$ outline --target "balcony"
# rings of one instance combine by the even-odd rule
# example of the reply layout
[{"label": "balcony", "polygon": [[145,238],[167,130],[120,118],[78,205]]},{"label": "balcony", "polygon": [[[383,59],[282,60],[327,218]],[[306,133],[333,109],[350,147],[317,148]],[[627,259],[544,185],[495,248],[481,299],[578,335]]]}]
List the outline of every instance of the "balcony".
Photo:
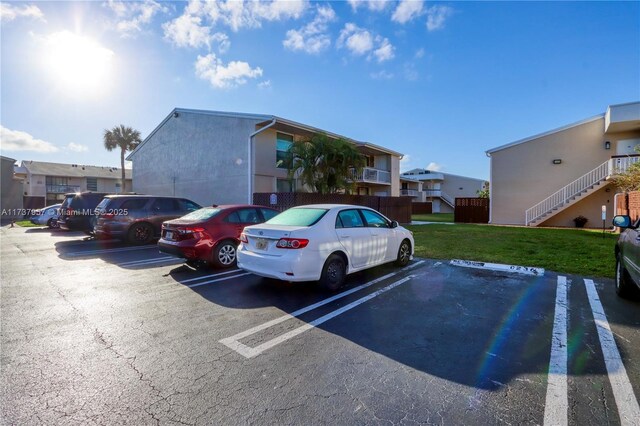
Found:
[{"label": "balcony", "polygon": [[80,192],[80,186],[78,185],[46,185],[46,193],[61,194],[76,192]]},{"label": "balcony", "polygon": [[411,189],[401,189],[400,191],[400,195],[404,196],[419,197],[420,197],[421,193],[422,192],[417,190]]},{"label": "balcony", "polygon": [[353,181],[358,182],[373,183],[378,184],[391,185],[391,173],[388,171],[381,170],[369,167],[364,167],[359,173],[354,169],[352,169],[351,174]]}]

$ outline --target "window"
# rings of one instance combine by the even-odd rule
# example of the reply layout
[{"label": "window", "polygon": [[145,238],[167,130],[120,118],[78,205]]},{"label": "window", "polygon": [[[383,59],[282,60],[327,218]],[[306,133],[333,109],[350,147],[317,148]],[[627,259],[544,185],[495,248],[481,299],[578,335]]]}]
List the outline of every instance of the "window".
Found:
[{"label": "window", "polygon": [[375,157],[372,155],[364,155],[365,161],[365,166],[367,167],[371,167],[371,168],[375,167]]},{"label": "window", "polygon": [[279,214],[267,222],[269,224],[291,226],[312,226],[318,222],[325,214],[329,210],[317,208],[291,208]]},{"label": "window", "polygon": [[115,191],[114,191],[116,194],[121,193],[121,185],[120,183],[116,183],[115,186]]},{"label": "window", "polygon": [[198,210],[202,207],[199,205],[189,200],[182,199],[180,201],[184,210],[191,212]]},{"label": "window", "polygon": [[152,204],[151,211],[155,213],[164,213],[173,212],[178,210],[176,200],[172,199],[164,198],[159,198]]},{"label": "window", "polygon": [[125,209],[129,211],[138,211],[143,209],[147,203],[149,199],[142,198],[138,198],[136,199],[132,199],[124,201],[120,207],[120,209],[125,210]]},{"label": "window", "polygon": [[276,192],[295,192],[295,182],[294,180],[284,179],[276,179]]},{"label": "window", "polygon": [[228,215],[225,221],[229,223],[260,223],[260,219],[259,219],[257,210],[253,208],[247,209],[241,209],[234,212]]},{"label": "window", "polygon": [[97,191],[97,178],[93,178],[87,177],[87,190],[90,191]]},{"label": "window", "polygon": [[276,155],[276,168],[287,168],[286,163],[289,155],[288,150],[293,142],[293,136],[277,132]]},{"label": "window", "polygon": [[361,214],[362,213],[367,223],[368,227],[383,228],[389,228],[389,224],[387,220],[379,214],[373,211],[369,210],[361,210]]},{"label": "window", "polygon": [[265,221],[272,219],[275,216],[279,214],[279,212],[277,211],[272,210],[268,209],[260,209]]},{"label": "window", "polygon": [[219,214],[222,210],[218,208],[206,207],[192,212],[182,217],[182,219],[189,220],[207,220]]},{"label": "window", "polygon": [[360,215],[357,210],[344,210],[339,213],[336,220],[336,228],[345,228],[364,227],[364,224]]}]

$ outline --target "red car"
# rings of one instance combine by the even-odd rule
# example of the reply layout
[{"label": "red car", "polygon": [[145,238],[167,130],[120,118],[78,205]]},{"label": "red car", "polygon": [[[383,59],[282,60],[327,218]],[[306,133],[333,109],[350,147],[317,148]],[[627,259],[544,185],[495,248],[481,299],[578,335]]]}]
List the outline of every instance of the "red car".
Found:
[{"label": "red car", "polygon": [[233,266],[236,262],[236,250],[239,244],[240,235],[245,226],[261,223],[267,221],[281,212],[274,209],[262,206],[250,205],[223,205],[211,207],[205,207],[173,220],[167,221],[162,224],[161,235],[158,245],[160,252],[187,259],[188,263],[198,264],[207,263],[215,267],[224,268]]}]

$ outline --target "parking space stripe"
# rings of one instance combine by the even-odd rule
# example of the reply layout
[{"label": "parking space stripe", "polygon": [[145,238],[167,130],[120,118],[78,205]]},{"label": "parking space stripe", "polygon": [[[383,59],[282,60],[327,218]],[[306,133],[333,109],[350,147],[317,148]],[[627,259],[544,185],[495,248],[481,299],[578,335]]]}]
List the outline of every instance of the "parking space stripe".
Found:
[{"label": "parking space stripe", "polygon": [[544,425],[562,426],[568,424],[568,396],[567,373],[567,361],[568,357],[567,346],[567,281],[565,276],[558,276],[557,281],[557,288],[555,304],[554,324],[552,334],[552,342],[544,416]]},{"label": "parking space stripe", "polygon": [[233,269],[233,270],[217,273],[198,277],[180,281],[180,283],[185,284],[191,282],[205,279],[218,276],[234,273],[240,271],[239,269]]},{"label": "parking space stripe", "polygon": [[[243,276],[250,275],[250,273],[246,272],[248,273],[244,273],[227,277],[207,281],[195,284],[187,285],[188,288],[193,288],[218,282],[223,281],[224,281],[236,278]],[[240,272],[240,269],[236,271]]]},{"label": "parking space stripe", "polygon": [[[426,262],[422,260],[411,265],[396,272],[390,273],[361,285],[301,309],[262,324],[230,337],[220,340],[221,343],[248,358],[255,356],[269,348],[261,346],[257,348],[264,348],[260,352],[255,353],[256,348],[250,348],[238,341],[261,331],[288,320],[296,317],[344,297],[392,277],[402,272],[413,268]],[[276,343],[269,347],[289,339],[313,327],[310,323],[275,339]],[[287,336],[284,340],[280,340],[283,336]]]},{"label": "parking space stripe", "polygon": [[61,255],[68,257],[76,257],[91,256],[95,255],[113,253],[131,251],[143,250],[156,249],[157,251],[157,246],[153,245],[153,246],[128,247],[95,250],[67,253]]},{"label": "parking space stripe", "polygon": [[118,264],[118,266],[125,266],[123,267],[132,266],[136,266],[140,265],[140,266],[148,264],[161,263],[169,261],[176,262],[182,262],[182,260],[171,256],[149,259],[126,262]]},{"label": "parking space stripe", "polygon": [[640,418],[640,408],[627,374],[626,370],[622,361],[610,327],[596,289],[593,280],[589,279],[584,279],[586,289],[589,301],[596,325],[607,371],[620,417],[620,421],[621,425],[637,425]]}]

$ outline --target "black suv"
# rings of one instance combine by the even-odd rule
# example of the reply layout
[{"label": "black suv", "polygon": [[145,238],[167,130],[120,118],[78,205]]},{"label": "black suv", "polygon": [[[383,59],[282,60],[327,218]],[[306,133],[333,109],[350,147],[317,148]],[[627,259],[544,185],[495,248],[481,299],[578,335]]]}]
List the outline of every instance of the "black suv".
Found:
[{"label": "black suv", "polygon": [[155,238],[159,238],[162,223],[185,215],[202,207],[188,199],[180,198],[143,195],[110,195],[105,197],[96,208],[96,220],[93,230],[96,238],[117,238],[133,244],[148,244]]},{"label": "black suv", "polygon": [[58,220],[59,227],[64,230],[75,231],[83,231],[90,234],[93,226],[94,212],[96,207],[108,193],[88,192],[81,192],[79,193],[71,193],[65,194],[65,197],[60,208],[60,216]]},{"label": "black suv", "polygon": [[632,223],[630,216],[615,216],[613,220],[613,225],[622,228],[623,230],[615,246],[616,268],[615,280],[616,284],[616,291],[619,296],[627,298],[638,295],[640,291],[640,219]]}]

